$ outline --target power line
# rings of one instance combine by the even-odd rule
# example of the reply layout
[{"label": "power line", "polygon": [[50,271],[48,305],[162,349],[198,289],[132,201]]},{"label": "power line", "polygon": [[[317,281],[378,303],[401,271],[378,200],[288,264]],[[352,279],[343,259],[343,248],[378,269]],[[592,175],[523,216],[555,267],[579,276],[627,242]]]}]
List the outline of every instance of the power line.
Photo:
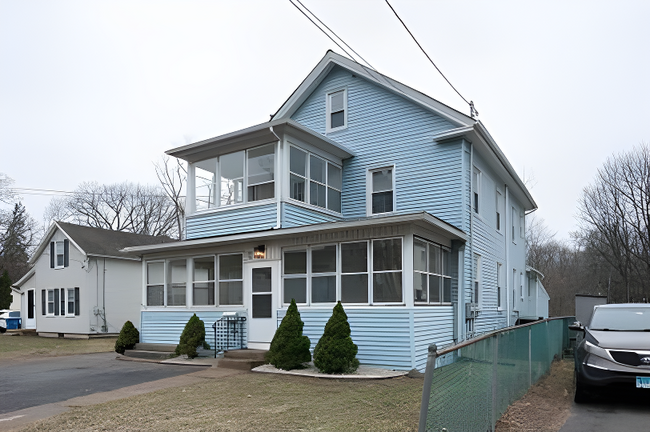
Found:
[{"label": "power line", "polygon": [[473,118],[479,115],[475,108],[473,101],[467,101],[462,95],[452,84],[433,61],[421,45],[390,3],[389,0],[385,0],[386,3],[390,8],[393,12],[397,18],[402,24],[411,37],[430,62],[440,74],[451,87],[470,107],[471,117]]}]

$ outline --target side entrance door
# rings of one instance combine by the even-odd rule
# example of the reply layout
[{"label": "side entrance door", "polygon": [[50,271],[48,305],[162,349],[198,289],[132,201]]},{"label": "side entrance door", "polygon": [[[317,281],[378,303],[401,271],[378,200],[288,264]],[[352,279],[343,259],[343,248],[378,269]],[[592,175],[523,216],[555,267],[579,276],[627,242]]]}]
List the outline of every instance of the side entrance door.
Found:
[{"label": "side entrance door", "polygon": [[36,322],[35,317],[36,313],[35,296],[35,290],[30,288],[27,292],[27,316],[22,318],[26,321],[24,321],[24,328],[29,329],[36,329]]},{"label": "side entrance door", "polygon": [[250,349],[268,349],[277,327],[277,307],[279,296],[279,261],[259,261],[245,263],[246,273],[245,287],[249,326],[248,345]]}]

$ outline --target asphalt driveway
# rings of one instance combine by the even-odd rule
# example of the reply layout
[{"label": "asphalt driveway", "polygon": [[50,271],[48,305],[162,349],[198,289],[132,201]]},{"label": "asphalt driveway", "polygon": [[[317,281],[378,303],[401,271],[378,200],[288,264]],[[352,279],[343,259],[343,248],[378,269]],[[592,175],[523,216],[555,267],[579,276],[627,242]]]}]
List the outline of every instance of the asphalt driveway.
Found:
[{"label": "asphalt driveway", "polygon": [[105,392],[125,387],[196,372],[198,367],[187,366],[167,365],[155,363],[124,361],[116,360],[116,353],[97,353],[80,355],[32,359],[0,365],[0,415],[23,409],[62,401],[99,392]]},{"label": "asphalt driveway", "polygon": [[609,390],[588,403],[572,405],[570,416],[559,432],[621,431],[648,431],[650,426],[650,389],[631,389],[624,391],[618,390]]}]

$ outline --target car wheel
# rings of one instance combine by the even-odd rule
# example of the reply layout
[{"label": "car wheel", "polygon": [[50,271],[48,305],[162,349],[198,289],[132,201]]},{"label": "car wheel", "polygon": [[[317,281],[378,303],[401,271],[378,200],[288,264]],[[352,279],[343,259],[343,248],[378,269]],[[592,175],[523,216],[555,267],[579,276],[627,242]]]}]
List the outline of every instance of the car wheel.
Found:
[{"label": "car wheel", "polygon": [[585,385],[580,383],[575,376],[578,374],[574,374],[575,390],[574,401],[576,404],[580,404],[589,402],[591,398],[586,389]]}]

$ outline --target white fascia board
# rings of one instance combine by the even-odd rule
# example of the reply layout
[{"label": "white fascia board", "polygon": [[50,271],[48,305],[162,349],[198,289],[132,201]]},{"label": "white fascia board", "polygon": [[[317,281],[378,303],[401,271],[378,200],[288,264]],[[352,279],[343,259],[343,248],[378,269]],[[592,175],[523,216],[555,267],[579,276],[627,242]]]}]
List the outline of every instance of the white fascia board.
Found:
[{"label": "white fascia board", "polygon": [[335,65],[337,65],[378,85],[393,93],[403,97],[445,118],[458,126],[467,126],[475,122],[472,118],[422,93],[382,74],[332,51],[328,51],[318,64],[271,119],[290,117],[302,104],[313,91],[322,81]]},{"label": "white fascia board", "polygon": [[526,271],[535,273],[540,276],[541,279],[545,278],[544,277],[544,275],[538,270],[534,268],[527,265],[526,267]]},{"label": "white fascia board", "polygon": [[19,288],[28,280],[35,274],[35,270],[32,266],[28,272],[15,283],[11,285],[12,288],[16,287],[20,292]]},{"label": "white fascia board", "polygon": [[206,246],[233,244],[247,241],[288,237],[307,234],[322,231],[334,231],[372,226],[403,223],[415,223],[420,222],[434,226],[443,231],[451,238],[467,241],[467,235],[461,230],[425,212],[418,212],[409,214],[355,219],[351,221],[329,222],[283,229],[262,231],[216,237],[159,244],[129,247],[122,249],[123,252],[144,254],[168,251],[189,249]]},{"label": "white fascia board", "polygon": [[119,256],[103,255],[90,253],[89,255],[88,253],[88,257],[100,258],[113,259],[120,260],[137,261],[141,261],[141,257],[127,257]]},{"label": "white fascia board", "polygon": [[440,142],[456,138],[462,137],[469,133],[473,132],[473,126],[464,126],[466,127],[461,127],[444,131],[433,136],[431,139],[436,142]]}]

